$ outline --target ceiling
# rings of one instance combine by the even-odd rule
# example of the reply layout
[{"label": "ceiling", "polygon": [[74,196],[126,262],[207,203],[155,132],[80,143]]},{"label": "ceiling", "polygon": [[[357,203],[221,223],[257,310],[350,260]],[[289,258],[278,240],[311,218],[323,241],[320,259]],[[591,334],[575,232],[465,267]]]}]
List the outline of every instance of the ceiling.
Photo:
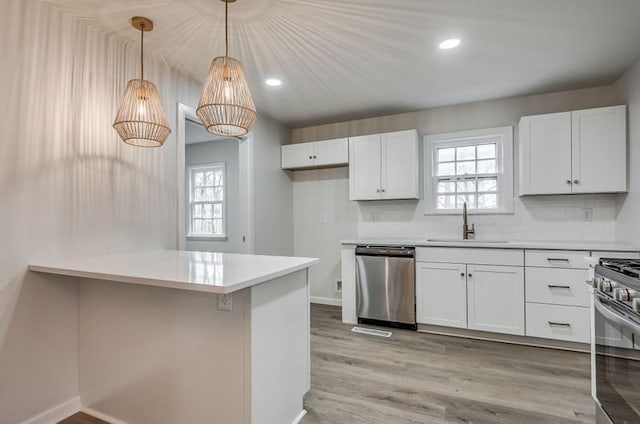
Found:
[{"label": "ceiling", "polygon": [[[231,55],[242,61],[259,112],[282,122],[293,128],[481,100],[563,90],[612,83],[640,57],[640,0],[250,0],[238,0],[230,5],[231,35]],[[143,15],[155,20],[156,30],[144,38],[146,46],[176,68],[203,82],[212,58],[224,53],[224,4],[217,0],[48,0],[129,40],[137,40],[139,35],[128,26],[130,16]],[[459,49],[438,51],[438,42],[451,37],[459,37],[463,40]],[[274,75],[285,81],[280,88],[266,87],[264,80]]]}]

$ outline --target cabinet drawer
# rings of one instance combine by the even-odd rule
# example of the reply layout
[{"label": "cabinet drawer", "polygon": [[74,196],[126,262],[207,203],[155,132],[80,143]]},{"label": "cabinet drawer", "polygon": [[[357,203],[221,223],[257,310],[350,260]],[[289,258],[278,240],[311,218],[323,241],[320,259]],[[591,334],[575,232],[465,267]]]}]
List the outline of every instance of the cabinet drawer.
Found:
[{"label": "cabinet drawer", "polygon": [[590,309],[582,307],[552,305],[546,304],[526,303],[526,335],[532,337],[537,337],[583,343],[590,343]]},{"label": "cabinet drawer", "polygon": [[526,301],[559,305],[590,307],[590,296],[587,285],[585,282],[588,277],[588,271],[580,269],[562,269],[540,268],[526,267]]},{"label": "cabinet drawer", "polygon": [[470,264],[489,265],[520,266],[524,266],[524,256],[522,250],[514,249],[473,248],[426,247],[420,247],[416,249],[416,260],[427,262],[462,263]]},{"label": "cabinet drawer", "polygon": [[589,251],[572,251],[550,250],[525,250],[525,262],[526,266],[531,267],[565,268],[586,269],[589,267],[583,258],[591,256]]}]

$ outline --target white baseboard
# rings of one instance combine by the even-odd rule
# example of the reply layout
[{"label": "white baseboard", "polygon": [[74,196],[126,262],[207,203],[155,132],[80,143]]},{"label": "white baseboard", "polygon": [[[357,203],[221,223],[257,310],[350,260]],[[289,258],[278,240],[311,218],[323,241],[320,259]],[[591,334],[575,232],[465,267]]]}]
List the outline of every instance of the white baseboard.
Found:
[{"label": "white baseboard", "polygon": [[54,424],[76,413],[81,411],[81,401],[79,396],[78,396],[48,410],[21,423],[22,424]]},{"label": "white baseboard", "polygon": [[299,424],[307,413],[307,412],[304,408],[292,423],[293,424]]},{"label": "white baseboard", "polygon": [[99,419],[107,422],[111,424],[129,424],[121,420],[119,420],[108,415],[87,407],[82,407],[81,412],[85,413]]},{"label": "white baseboard", "polygon": [[310,302],[312,303],[319,304],[337,306],[341,306],[342,304],[342,300],[333,298],[319,297],[311,296],[310,298]]}]

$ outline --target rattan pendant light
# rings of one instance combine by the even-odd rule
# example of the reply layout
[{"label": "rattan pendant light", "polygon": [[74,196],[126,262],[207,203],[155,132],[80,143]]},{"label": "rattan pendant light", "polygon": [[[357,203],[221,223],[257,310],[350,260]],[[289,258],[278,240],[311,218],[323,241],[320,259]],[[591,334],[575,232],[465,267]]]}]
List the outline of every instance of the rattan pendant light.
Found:
[{"label": "rattan pendant light", "polygon": [[153,30],[153,22],[143,17],[133,17],[131,21],[133,27],[141,31],[141,78],[128,81],[123,99],[118,110],[113,126],[125,143],[136,146],[145,147],[161,147],[171,132],[165,112],[160,100],[156,86],[152,82],[144,80],[144,33]]},{"label": "rattan pendant light", "polygon": [[225,4],[225,56],[217,57],[213,59],[197,110],[197,114],[200,118],[205,128],[211,133],[221,136],[241,136],[247,134],[257,118],[257,112],[248,85],[246,78],[239,61],[229,56],[228,25],[228,4],[236,0],[222,0]]}]

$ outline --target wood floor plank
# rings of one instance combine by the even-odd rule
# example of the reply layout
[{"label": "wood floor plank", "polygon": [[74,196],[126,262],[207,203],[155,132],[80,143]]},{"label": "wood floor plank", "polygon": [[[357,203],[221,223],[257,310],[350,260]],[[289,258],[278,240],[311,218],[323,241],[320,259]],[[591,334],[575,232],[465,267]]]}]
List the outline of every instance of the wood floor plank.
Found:
[{"label": "wood floor plank", "polygon": [[590,424],[595,422],[594,406],[590,396],[590,359],[588,354],[397,330],[389,340],[350,332],[351,325],[342,325],[340,308],[313,304],[311,311],[312,337],[312,389],[305,402],[308,413],[302,424],[363,423],[479,423],[524,424],[529,423]]},{"label": "wood floor plank", "polygon": [[109,424],[107,422],[91,416],[81,412],[79,412],[59,422],[58,424]]}]

